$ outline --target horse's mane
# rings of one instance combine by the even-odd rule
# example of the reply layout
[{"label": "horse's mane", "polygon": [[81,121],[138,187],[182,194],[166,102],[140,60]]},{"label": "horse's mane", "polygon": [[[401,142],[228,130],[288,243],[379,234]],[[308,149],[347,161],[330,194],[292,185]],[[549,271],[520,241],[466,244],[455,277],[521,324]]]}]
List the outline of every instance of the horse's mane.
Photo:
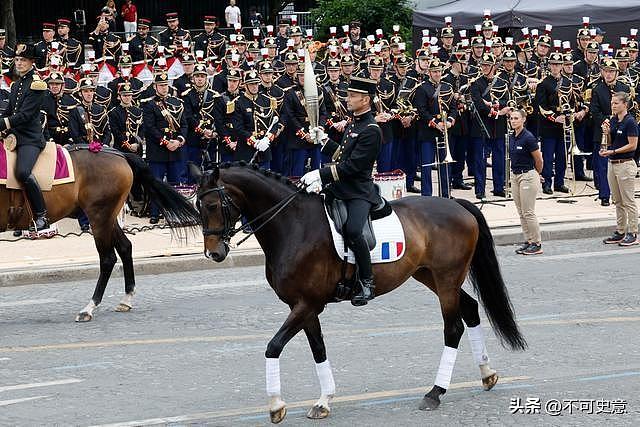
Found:
[{"label": "horse's mane", "polygon": [[290,190],[297,190],[296,184],[292,180],[285,176],[279,173],[274,172],[270,170],[262,168],[258,165],[254,163],[250,164],[245,161],[237,161],[233,162],[226,162],[218,164],[217,167],[222,170],[223,169],[229,169],[233,167],[239,168],[243,168],[250,171],[253,171],[273,180],[275,182],[281,184]]}]

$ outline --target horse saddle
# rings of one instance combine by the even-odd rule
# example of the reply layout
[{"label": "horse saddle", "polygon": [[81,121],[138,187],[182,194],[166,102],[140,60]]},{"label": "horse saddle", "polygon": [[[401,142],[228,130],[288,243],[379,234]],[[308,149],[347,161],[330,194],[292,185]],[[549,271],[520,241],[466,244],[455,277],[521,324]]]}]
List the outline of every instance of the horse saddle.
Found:
[{"label": "horse saddle", "polygon": [[[51,191],[52,186],[74,182],[74,171],[71,158],[67,150],[52,141],[48,141],[44,149],[40,154],[32,170],[32,172],[36,179],[42,191]],[[12,189],[21,190],[22,186],[15,176],[15,167],[17,159],[17,151],[8,149],[5,144],[0,144],[0,185],[6,185],[7,189]]]},{"label": "horse saddle", "polygon": [[[372,221],[389,216],[392,212],[391,207],[385,199],[380,197],[381,202],[370,210],[369,217],[363,227],[362,233],[370,250],[372,250],[376,245],[376,238],[373,226]],[[348,211],[345,201],[335,198],[327,201],[327,211],[330,218],[332,220],[337,232],[344,237],[343,230],[348,218]]]}]

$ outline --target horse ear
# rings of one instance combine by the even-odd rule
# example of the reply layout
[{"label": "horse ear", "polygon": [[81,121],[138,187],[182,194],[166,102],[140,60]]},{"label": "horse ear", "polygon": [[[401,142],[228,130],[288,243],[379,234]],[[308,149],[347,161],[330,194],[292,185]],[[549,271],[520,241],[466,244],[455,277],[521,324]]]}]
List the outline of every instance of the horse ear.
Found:
[{"label": "horse ear", "polygon": [[191,176],[199,183],[201,179],[203,174],[200,168],[196,166],[193,162],[188,162],[188,168]]}]

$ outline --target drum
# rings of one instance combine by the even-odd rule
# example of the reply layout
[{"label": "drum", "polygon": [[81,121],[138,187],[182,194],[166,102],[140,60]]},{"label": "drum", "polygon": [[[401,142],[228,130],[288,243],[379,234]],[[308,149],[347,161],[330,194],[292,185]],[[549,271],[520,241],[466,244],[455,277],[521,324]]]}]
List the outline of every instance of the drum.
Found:
[{"label": "drum", "polygon": [[381,196],[388,200],[394,200],[402,198],[406,195],[406,176],[404,172],[400,170],[393,170],[395,171],[374,174],[373,179],[374,183],[379,186]]}]

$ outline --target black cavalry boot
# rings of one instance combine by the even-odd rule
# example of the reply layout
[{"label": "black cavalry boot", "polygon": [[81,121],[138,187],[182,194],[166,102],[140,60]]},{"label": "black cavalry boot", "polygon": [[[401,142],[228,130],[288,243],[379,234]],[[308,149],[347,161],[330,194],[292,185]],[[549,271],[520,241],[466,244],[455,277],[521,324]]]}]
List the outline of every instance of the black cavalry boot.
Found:
[{"label": "black cavalry boot", "polygon": [[360,280],[361,289],[359,293],[352,297],[351,303],[355,306],[362,306],[366,305],[369,301],[373,299],[374,297],[375,286],[373,278],[364,278]]},{"label": "black cavalry boot", "polygon": [[34,217],[35,227],[33,223],[28,230],[32,231],[40,231],[49,228],[49,224],[46,216],[47,212],[43,196],[41,190],[37,181],[33,175],[29,175],[29,177],[24,181],[23,185],[32,210],[34,213]]}]

